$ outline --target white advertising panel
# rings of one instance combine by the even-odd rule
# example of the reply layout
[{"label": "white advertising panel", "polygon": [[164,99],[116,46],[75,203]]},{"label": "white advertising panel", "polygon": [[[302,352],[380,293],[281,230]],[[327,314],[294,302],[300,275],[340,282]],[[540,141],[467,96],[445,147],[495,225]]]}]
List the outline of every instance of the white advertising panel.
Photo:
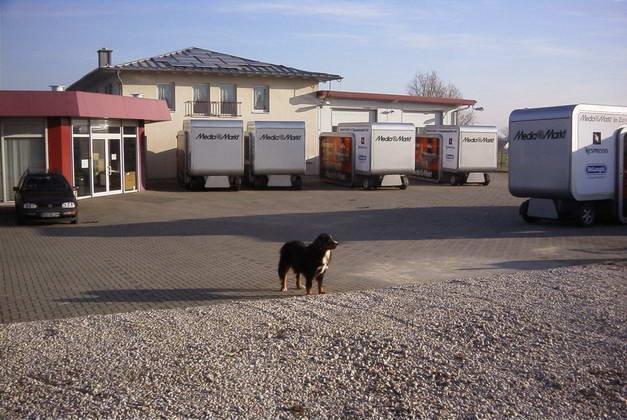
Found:
[{"label": "white advertising panel", "polygon": [[489,131],[464,130],[462,127],[460,130],[459,157],[459,170],[491,170],[497,168],[497,133],[496,129]]},{"label": "white advertising panel", "polygon": [[583,109],[573,115],[577,129],[577,138],[573,145],[572,166],[573,170],[572,191],[574,198],[578,200],[586,200],[610,198],[614,195],[616,184],[616,132],[619,127],[627,125],[627,114],[587,111]]},{"label": "white advertising panel", "polygon": [[190,156],[189,171],[190,175],[242,175],[244,170],[244,156],[243,123],[239,121],[200,121],[195,125],[196,120],[192,120],[189,138],[189,152]]},{"label": "white advertising panel", "polygon": [[509,132],[509,189],[513,195],[523,197],[552,198],[570,198],[570,156],[572,129],[571,118],[548,118],[523,121],[510,121]]},{"label": "white advertising panel", "polygon": [[372,132],[372,152],[370,173],[375,174],[409,174],[415,172],[415,129],[412,124],[409,129],[402,130],[396,129],[391,130],[382,128],[375,128]]},{"label": "white advertising panel", "polygon": [[305,174],[305,126],[303,122],[269,123],[260,123],[251,124],[250,139],[253,148],[252,163],[254,174]]}]

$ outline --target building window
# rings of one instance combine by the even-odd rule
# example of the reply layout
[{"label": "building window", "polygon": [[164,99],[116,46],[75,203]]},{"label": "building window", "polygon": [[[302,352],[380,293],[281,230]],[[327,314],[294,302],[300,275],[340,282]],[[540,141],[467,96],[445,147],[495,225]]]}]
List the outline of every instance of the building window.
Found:
[{"label": "building window", "polygon": [[0,140],[0,160],[4,161],[0,168],[0,180],[3,184],[0,192],[4,193],[0,197],[0,201],[14,201],[13,187],[17,185],[23,173],[27,170],[47,170],[44,134],[45,128],[45,121],[38,119],[17,118],[4,120],[2,130],[3,136]]},{"label": "building window", "polygon": [[269,112],[269,90],[268,86],[259,86],[253,88],[253,112]]},{"label": "building window", "polygon": [[157,84],[158,95],[158,99],[165,100],[170,111],[175,111],[175,88],[173,83],[168,84]]},{"label": "building window", "polygon": [[237,115],[236,86],[232,84],[228,85],[224,85],[220,86],[220,115]]},{"label": "building window", "polygon": [[193,85],[193,114],[204,115],[209,115],[209,85],[205,84],[200,85]]}]

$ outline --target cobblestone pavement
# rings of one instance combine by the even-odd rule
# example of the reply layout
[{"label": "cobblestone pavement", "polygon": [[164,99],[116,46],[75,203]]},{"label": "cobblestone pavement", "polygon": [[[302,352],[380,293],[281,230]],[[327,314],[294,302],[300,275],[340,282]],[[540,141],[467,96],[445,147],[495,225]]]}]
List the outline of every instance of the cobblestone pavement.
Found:
[{"label": "cobblestone pavement", "polygon": [[601,261],[627,261],[627,226],[601,225],[586,229],[559,223],[525,224],[518,215],[519,200],[508,193],[506,174],[494,174],[491,185],[455,187],[416,183],[405,190],[362,191],[345,189],[308,180],[303,191],[184,192],[165,186],[156,191],[81,200],[79,225],[44,225],[16,226],[12,208],[0,207],[0,319],[2,323],[146,309],[205,305],[235,299],[255,299],[297,295],[292,278],[288,294],[280,294],[276,268],[280,244],[291,239],[310,241],[320,232],[330,232],[340,243],[326,278],[327,292],[377,288],[400,284],[426,282],[493,273],[555,267]]}]

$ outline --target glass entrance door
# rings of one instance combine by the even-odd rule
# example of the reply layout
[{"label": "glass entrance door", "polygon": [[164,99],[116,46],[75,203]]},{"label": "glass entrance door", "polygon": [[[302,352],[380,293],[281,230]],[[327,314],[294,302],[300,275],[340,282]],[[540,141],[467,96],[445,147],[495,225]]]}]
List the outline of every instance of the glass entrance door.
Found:
[{"label": "glass entrance door", "polygon": [[120,139],[108,139],[108,155],[109,165],[108,169],[109,177],[109,191],[121,191],[121,164],[120,143]]},{"label": "glass entrance door", "polygon": [[100,194],[112,192],[121,192],[121,166],[120,143],[120,139],[112,139],[94,138],[92,146],[92,164],[93,172],[94,194]]}]

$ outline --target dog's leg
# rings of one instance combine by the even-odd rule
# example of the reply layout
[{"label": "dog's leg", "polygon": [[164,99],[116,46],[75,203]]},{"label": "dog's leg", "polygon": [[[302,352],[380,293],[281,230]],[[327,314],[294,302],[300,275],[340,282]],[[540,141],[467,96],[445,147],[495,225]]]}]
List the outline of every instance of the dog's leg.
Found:
[{"label": "dog's leg", "polygon": [[302,283],[301,282],[301,277],[300,273],[296,273],[296,285],[297,289],[303,289]]},{"label": "dog's leg", "polygon": [[317,277],[318,291],[319,294],[325,294],[324,288],[323,285],[324,274],[322,274]]},{"label": "dog's leg", "polygon": [[313,275],[306,275],[306,295],[310,295],[313,281]]},{"label": "dog's leg", "polygon": [[279,291],[283,292],[287,291],[287,274],[288,272],[290,267],[281,260],[280,262],[279,260],[278,273],[281,283],[281,290]]}]

